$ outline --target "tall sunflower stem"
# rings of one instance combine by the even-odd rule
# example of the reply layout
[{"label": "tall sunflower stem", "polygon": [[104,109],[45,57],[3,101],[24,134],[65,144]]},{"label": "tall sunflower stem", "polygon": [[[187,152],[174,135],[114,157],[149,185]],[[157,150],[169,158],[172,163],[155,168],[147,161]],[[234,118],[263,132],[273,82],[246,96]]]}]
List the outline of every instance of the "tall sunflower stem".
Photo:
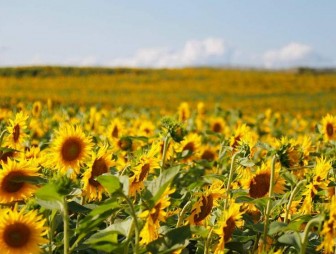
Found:
[{"label": "tall sunflower stem", "polygon": [[210,248],[209,249],[210,244],[211,236],[214,229],[212,226],[211,230],[210,230],[205,242],[204,253],[205,254],[209,254]]},{"label": "tall sunflower stem", "polygon": [[135,227],[134,232],[135,230],[135,246],[134,253],[137,254],[139,253],[139,238],[140,230],[139,225],[137,220],[137,216],[133,205],[131,200],[122,192],[121,191],[121,196],[125,199],[131,210],[131,214],[133,218],[133,222]]},{"label": "tall sunflower stem", "polygon": [[286,207],[286,211],[285,216],[284,223],[288,223],[288,220],[290,208],[293,200],[298,191],[301,187],[303,185],[306,183],[306,180],[301,180],[295,187],[291,193],[288,203]]},{"label": "tall sunflower stem", "polygon": [[230,192],[231,184],[233,176],[234,166],[235,160],[239,153],[240,152],[236,152],[232,157],[231,159],[231,163],[230,168],[228,181],[227,186],[226,193],[226,197],[224,205],[224,210],[226,210],[230,196]]},{"label": "tall sunflower stem", "polygon": [[303,238],[301,242],[301,247],[300,254],[305,254],[306,252],[307,243],[309,234],[310,228],[316,224],[320,224],[321,220],[322,219],[318,217],[313,219],[312,219],[308,222],[306,226],[303,234]]},{"label": "tall sunflower stem", "polygon": [[68,254],[70,253],[69,244],[69,222],[68,209],[68,205],[67,200],[65,195],[63,198],[63,219],[64,225],[63,223],[64,229],[64,254]]},{"label": "tall sunflower stem", "polygon": [[179,212],[178,221],[176,227],[176,228],[180,227],[183,221],[184,214],[186,213],[188,207],[190,206],[191,202],[192,201],[188,201],[184,206],[180,213]]},{"label": "tall sunflower stem", "polygon": [[269,224],[269,220],[271,208],[271,206],[273,195],[274,180],[275,172],[275,164],[277,157],[278,156],[274,155],[272,161],[271,168],[271,172],[269,190],[269,201],[268,199],[265,215],[265,222],[263,236],[263,249],[265,250],[267,243],[267,236]]},{"label": "tall sunflower stem", "polygon": [[170,138],[169,134],[167,134],[164,139],[163,148],[162,156],[161,165],[161,172],[164,167],[167,154],[168,146],[169,146]]}]

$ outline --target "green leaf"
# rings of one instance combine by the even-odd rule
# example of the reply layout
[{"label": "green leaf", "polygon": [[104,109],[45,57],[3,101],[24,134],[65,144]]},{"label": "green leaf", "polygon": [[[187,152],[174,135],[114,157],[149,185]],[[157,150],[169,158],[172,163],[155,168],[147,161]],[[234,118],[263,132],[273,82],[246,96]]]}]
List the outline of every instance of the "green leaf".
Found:
[{"label": "green leaf", "polygon": [[41,177],[37,176],[17,176],[11,181],[16,182],[24,182],[37,185],[39,184],[43,184],[47,183],[47,180]]},{"label": "green leaf", "polygon": [[275,221],[271,223],[269,227],[268,235],[273,235],[278,233],[281,232],[285,231],[288,225],[287,224],[282,222]]},{"label": "green leaf", "polygon": [[160,176],[149,183],[148,188],[148,190],[152,193],[153,197],[153,202],[154,204],[159,200],[166,189],[171,183],[180,170],[180,166],[175,166],[177,167],[172,167],[164,170]]},{"label": "green leaf", "polygon": [[248,159],[249,158],[243,158],[239,160],[239,164],[245,167],[253,167],[255,164],[253,161]]},{"label": "green leaf", "polygon": [[63,202],[62,197],[57,191],[57,186],[54,184],[56,183],[51,182],[38,189],[35,193],[35,196],[39,199],[47,201],[56,201]]},{"label": "green leaf", "polygon": [[165,235],[152,242],[147,245],[147,250],[152,253],[158,253],[163,254],[168,253],[172,253],[172,251],[185,247],[188,243],[188,239],[192,236],[191,230],[189,225],[185,226],[173,229],[164,234]]},{"label": "green leaf", "polygon": [[74,201],[72,201],[68,203],[68,209],[73,212],[77,213],[86,214],[90,212],[92,210]]},{"label": "green leaf", "polygon": [[119,181],[118,177],[115,176],[110,174],[105,174],[98,176],[96,179],[101,185],[107,189],[110,194],[111,194],[119,190],[121,187],[120,181]]},{"label": "green leaf", "polygon": [[86,217],[81,220],[76,230],[76,233],[82,233],[86,234],[101,224],[107,217],[111,216],[112,211],[115,209],[120,207],[118,203],[115,199],[109,199],[105,201],[105,202],[93,209],[91,211]]},{"label": "green leaf", "polygon": [[47,209],[52,210],[61,210],[63,206],[62,202],[58,201],[50,200],[44,200],[37,198],[36,197],[36,202],[41,206]]},{"label": "green leaf", "polygon": [[279,242],[289,246],[293,246],[295,249],[299,251],[301,247],[300,237],[297,232],[289,232],[291,233],[286,233],[279,237],[278,240]]}]

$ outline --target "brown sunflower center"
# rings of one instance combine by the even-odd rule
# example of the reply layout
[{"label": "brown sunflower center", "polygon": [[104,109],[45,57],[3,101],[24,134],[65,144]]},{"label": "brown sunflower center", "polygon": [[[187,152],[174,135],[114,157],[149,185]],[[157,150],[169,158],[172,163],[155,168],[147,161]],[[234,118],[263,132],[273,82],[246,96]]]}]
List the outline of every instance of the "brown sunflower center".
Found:
[{"label": "brown sunflower center", "polygon": [[21,172],[19,171],[13,171],[9,173],[3,178],[1,185],[2,190],[7,193],[14,193],[18,191],[24,186],[24,182],[15,181],[19,178],[25,175]]},{"label": "brown sunflower center", "polygon": [[227,242],[231,237],[234,231],[236,224],[235,225],[235,221],[231,216],[226,222],[226,226],[223,228],[224,242]]},{"label": "brown sunflower center", "polygon": [[151,164],[148,163],[144,164],[141,168],[141,172],[139,178],[139,182],[142,182],[148,174],[148,173],[150,169],[150,165]]},{"label": "brown sunflower center", "polygon": [[117,138],[119,135],[119,130],[117,126],[115,126],[112,131],[111,135],[113,136],[111,137]]},{"label": "brown sunflower center", "polygon": [[68,138],[63,144],[61,151],[62,157],[64,161],[70,162],[78,159],[80,156],[82,152],[82,145],[81,141],[77,138],[73,138]]},{"label": "brown sunflower center", "polygon": [[5,230],[4,231],[4,240],[6,244],[13,248],[19,248],[24,246],[29,242],[31,234],[31,232],[28,226],[22,223],[17,222],[13,224],[6,226]]},{"label": "brown sunflower center", "polygon": [[154,210],[155,208],[155,211],[152,215],[151,213],[151,217],[154,223],[155,222],[156,222],[159,216],[160,211],[161,207],[161,202],[159,202],[159,203],[155,205]]},{"label": "brown sunflower center", "polygon": [[183,151],[186,151],[187,150],[191,152],[189,153],[193,153],[195,149],[194,143],[192,142],[187,143],[183,148]]},{"label": "brown sunflower center", "polygon": [[222,125],[219,123],[215,123],[212,128],[213,131],[219,133],[222,131]]},{"label": "brown sunflower center", "polygon": [[13,136],[14,142],[17,142],[20,136],[20,126],[17,124],[16,124],[13,129]]},{"label": "brown sunflower center", "polygon": [[0,161],[4,161],[2,162],[7,163],[8,159],[8,158],[12,158],[15,154],[15,152],[13,151],[6,152],[0,151]]},{"label": "brown sunflower center", "polygon": [[91,176],[89,180],[89,184],[95,187],[101,186],[100,185],[100,183],[95,180],[95,178],[103,174],[108,172],[108,168],[104,159],[103,158],[99,158],[94,161],[92,168]]},{"label": "brown sunflower center", "polygon": [[210,196],[202,196],[202,203],[201,210],[199,214],[195,214],[194,219],[195,222],[197,223],[205,219],[210,213],[212,209],[213,205],[213,199],[212,195],[208,195]]},{"label": "brown sunflower center", "polygon": [[334,131],[333,124],[329,123],[326,125],[326,130],[328,137],[332,137],[334,133]]},{"label": "brown sunflower center", "polygon": [[266,173],[262,173],[257,175],[251,180],[250,185],[249,195],[254,198],[259,198],[264,196],[268,193],[270,184],[270,174]]},{"label": "brown sunflower center", "polygon": [[201,158],[202,159],[209,161],[213,161],[215,159],[215,155],[212,151],[208,150],[206,150],[202,153]]}]

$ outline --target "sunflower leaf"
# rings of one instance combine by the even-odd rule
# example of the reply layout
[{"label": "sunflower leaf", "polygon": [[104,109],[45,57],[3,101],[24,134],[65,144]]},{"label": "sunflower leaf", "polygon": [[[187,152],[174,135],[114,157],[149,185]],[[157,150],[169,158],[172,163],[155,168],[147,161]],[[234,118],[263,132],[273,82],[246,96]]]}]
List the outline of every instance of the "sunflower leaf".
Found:
[{"label": "sunflower leaf", "polygon": [[110,174],[105,174],[98,176],[96,179],[102,186],[106,188],[109,193],[110,194],[111,194],[119,190],[120,190],[121,186],[119,179],[115,176]]},{"label": "sunflower leaf", "polygon": [[188,240],[192,235],[191,230],[189,225],[186,226],[183,226],[169,231],[163,236],[152,242],[147,245],[147,250],[152,253],[171,253],[175,250],[180,249],[188,245]]},{"label": "sunflower leaf", "polygon": [[170,184],[173,180],[180,170],[180,166],[175,166],[177,167],[172,167],[164,170],[160,175],[159,177],[150,182],[148,186],[148,190],[152,193],[153,197],[153,204],[155,204],[160,198],[166,189]]},{"label": "sunflower leaf", "polygon": [[35,192],[35,196],[39,199],[47,201],[57,201],[63,203],[63,201],[62,196],[58,193],[58,189],[54,182],[50,182],[39,189]]}]

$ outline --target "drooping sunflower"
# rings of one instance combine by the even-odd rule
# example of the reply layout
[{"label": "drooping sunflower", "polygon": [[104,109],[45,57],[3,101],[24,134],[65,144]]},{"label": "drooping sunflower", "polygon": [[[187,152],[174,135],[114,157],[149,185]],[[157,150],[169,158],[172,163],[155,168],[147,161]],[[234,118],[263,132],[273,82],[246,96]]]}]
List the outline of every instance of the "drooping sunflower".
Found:
[{"label": "drooping sunflower", "polygon": [[84,173],[82,178],[83,186],[83,195],[87,197],[88,201],[97,200],[102,200],[102,195],[105,191],[105,189],[100,183],[95,180],[95,178],[105,173],[108,173],[110,167],[116,164],[111,160],[112,154],[108,149],[106,145],[99,148],[98,153],[93,152],[92,157],[90,163],[88,163],[88,167]]},{"label": "drooping sunflower", "polygon": [[46,221],[41,215],[38,215],[37,211],[33,210],[26,212],[24,208],[18,211],[16,205],[13,210],[8,209],[1,211],[0,222],[0,245],[1,253],[8,254],[20,254],[25,253],[30,254],[41,253],[42,251],[39,246],[48,242],[44,237],[48,232],[46,227],[44,226]]},{"label": "drooping sunflower", "polygon": [[81,127],[77,126],[73,126],[69,124],[64,125],[60,127],[60,129],[56,133],[55,138],[52,142],[51,161],[52,165],[51,166],[55,167],[65,174],[69,173],[72,175],[79,173],[81,164],[85,162],[89,155],[92,148],[91,138],[87,137],[84,133]]},{"label": "drooping sunflower", "polygon": [[[271,175],[271,165],[265,163],[260,167],[257,169],[256,173],[251,175],[251,177],[246,179],[242,179],[241,183],[242,183],[244,189],[247,189],[250,197],[256,198],[260,198],[266,196],[269,191]],[[279,174],[280,168],[280,164],[276,163],[275,166],[274,186],[273,189],[274,193],[280,194],[284,193],[285,181]]]},{"label": "drooping sunflower", "polygon": [[140,233],[140,244],[145,245],[157,239],[159,235],[160,222],[165,222],[165,221],[167,217],[167,211],[164,210],[170,206],[170,199],[169,195],[173,193],[176,190],[168,188],[167,188],[155,205],[151,210],[147,210],[143,212],[139,215],[140,218],[145,219],[145,224]]},{"label": "drooping sunflower", "polygon": [[322,132],[325,141],[336,140],[336,117],[333,116],[329,114],[327,114],[322,120]]},{"label": "drooping sunflower", "polygon": [[158,143],[153,143],[151,147],[148,152],[144,153],[140,158],[138,163],[132,170],[133,175],[129,178],[130,184],[130,195],[134,195],[139,191],[143,189],[144,185],[144,181],[147,177],[149,173],[154,172],[154,169],[159,168],[160,159],[158,156],[160,152],[160,147]]},{"label": "drooping sunflower", "polygon": [[223,182],[219,180],[215,180],[214,182],[203,191],[202,192],[199,199],[198,200],[193,206],[191,213],[188,219],[190,224],[193,225],[203,225],[206,219],[211,213],[212,209],[218,205],[218,200],[225,197],[224,196],[225,191],[224,187]]},{"label": "drooping sunflower", "polygon": [[218,227],[214,229],[214,231],[220,238],[215,250],[214,254],[224,254],[225,252],[225,243],[226,243],[230,240],[235,229],[240,227],[243,226],[243,222],[242,215],[244,212],[241,211],[241,205],[230,201],[229,209],[224,211],[222,217],[218,223]]},{"label": "drooping sunflower", "polygon": [[27,137],[27,135],[25,132],[27,128],[27,122],[28,116],[23,113],[24,112],[20,112],[15,115],[15,116],[14,120],[9,120],[9,125],[7,128],[9,135],[6,137],[4,145],[15,149],[19,150],[23,147],[23,143]]},{"label": "drooping sunflower", "polygon": [[8,160],[7,163],[2,163],[3,168],[0,172],[0,203],[9,203],[15,201],[24,200],[28,198],[35,192],[38,187],[28,182],[23,181],[22,182],[20,178],[24,177],[39,176],[38,169],[33,163],[22,160],[22,161],[17,162],[13,160]]}]

